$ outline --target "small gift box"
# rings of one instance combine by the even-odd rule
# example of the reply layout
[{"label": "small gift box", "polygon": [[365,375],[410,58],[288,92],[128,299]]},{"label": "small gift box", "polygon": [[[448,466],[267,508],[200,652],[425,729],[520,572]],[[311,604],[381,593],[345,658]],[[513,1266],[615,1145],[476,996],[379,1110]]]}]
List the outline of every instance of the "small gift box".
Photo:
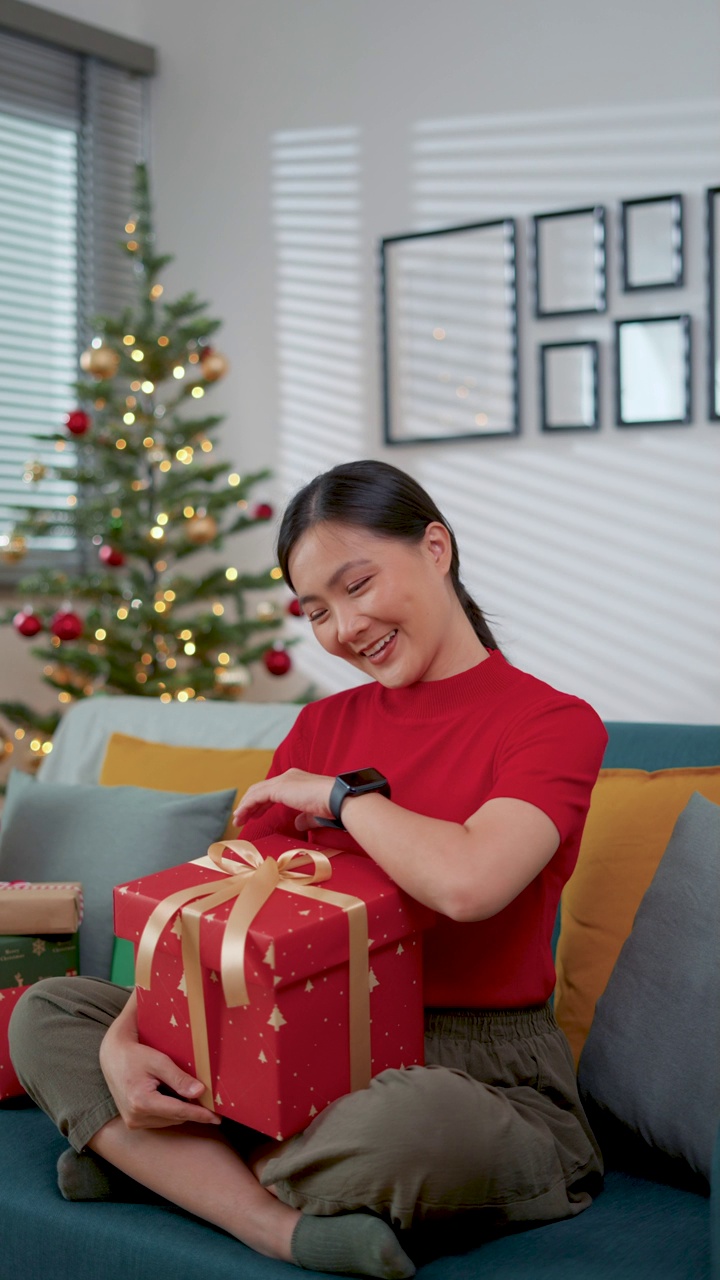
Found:
[{"label": "small gift box", "polygon": [[0,936],[0,1099],[21,1096],[23,1090],[16,1076],[10,1060],[8,1045],[8,1029],[11,1013],[20,997],[28,987],[43,978],[78,974],[79,963],[78,934],[73,933],[36,936],[24,934]]},{"label": "small gift box", "polygon": [[82,884],[76,883],[33,883],[25,881],[0,882],[0,935],[36,934],[40,935],[77,933],[82,920],[83,910]]},{"label": "small gift box", "polygon": [[121,886],[115,889],[115,932],[135,943],[140,1039],[165,1053],[205,1084],[204,1104],[239,1122],[279,1139],[303,1130],[332,1100],[366,1085],[379,1071],[423,1063],[422,929],[433,924],[434,914],[402,892],[376,864],[364,856],[296,846],[280,835],[259,840],[256,847],[242,841],[211,846],[210,856]]}]

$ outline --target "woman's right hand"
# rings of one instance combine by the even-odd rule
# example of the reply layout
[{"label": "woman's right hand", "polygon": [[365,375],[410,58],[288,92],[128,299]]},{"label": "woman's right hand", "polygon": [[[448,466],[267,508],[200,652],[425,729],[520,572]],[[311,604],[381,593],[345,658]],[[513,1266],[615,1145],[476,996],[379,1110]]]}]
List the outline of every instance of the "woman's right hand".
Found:
[{"label": "woman's right hand", "polygon": [[[121,1117],[129,1129],[145,1129],[175,1126],[190,1122],[216,1125],[220,1123],[220,1116],[195,1101],[203,1091],[203,1084],[176,1065],[168,1056],[139,1042],[137,1025],[136,996],[134,992],[124,1009],[109,1028],[102,1041],[99,1055],[100,1065]],[[170,1089],[175,1096],[162,1092],[161,1088]]]}]

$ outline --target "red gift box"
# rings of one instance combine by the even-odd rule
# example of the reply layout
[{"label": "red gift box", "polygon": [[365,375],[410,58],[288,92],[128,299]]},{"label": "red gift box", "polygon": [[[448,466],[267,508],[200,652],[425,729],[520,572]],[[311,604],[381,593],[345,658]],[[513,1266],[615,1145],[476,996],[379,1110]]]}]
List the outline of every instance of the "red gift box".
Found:
[{"label": "red gift box", "polygon": [[211,856],[115,888],[115,932],[135,943],[139,1033],[142,1041],[160,1050],[205,1083],[204,1104],[231,1118],[280,1140],[305,1128],[330,1102],[355,1089],[386,1068],[423,1064],[422,929],[433,924],[434,914],[404,893],[366,856],[302,847],[281,836],[260,839],[255,847],[241,841],[211,847]]}]

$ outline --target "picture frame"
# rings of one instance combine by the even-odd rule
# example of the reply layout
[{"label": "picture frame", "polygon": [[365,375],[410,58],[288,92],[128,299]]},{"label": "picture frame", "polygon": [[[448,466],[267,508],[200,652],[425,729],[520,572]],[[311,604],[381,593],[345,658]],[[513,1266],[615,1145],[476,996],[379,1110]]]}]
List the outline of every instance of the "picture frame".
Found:
[{"label": "picture frame", "polygon": [[620,226],[622,275],[622,285],[625,292],[683,287],[684,281],[684,211],[683,198],[680,193],[622,201]]},{"label": "picture frame", "polygon": [[708,415],[711,421],[720,421],[720,186],[708,189],[706,194],[707,245],[708,315],[707,381],[708,387]]},{"label": "picture frame", "polygon": [[576,340],[541,344],[539,348],[540,412],[541,429],[545,432],[559,432],[571,430],[598,430],[600,425],[599,396],[599,342],[592,340]]},{"label": "picture frame", "polygon": [[535,317],[540,318],[604,313],[607,307],[606,238],[606,213],[603,205],[584,207],[534,215],[532,222],[532,281]]},{"label": "picture frame", "polygon": [[520,430],[519,403],[516,225],[514,219],[500,219],[382,238],[380,243],[382,307],[384,441],[390,446],[412,445],[516,435]]},{"label": "picture frame", "polygon": [[665,316],[649,316],[615,321],[615,404],[617,425],[624,427],[662,425],[687,425],[691,420],[691,320],[688,314]]}]

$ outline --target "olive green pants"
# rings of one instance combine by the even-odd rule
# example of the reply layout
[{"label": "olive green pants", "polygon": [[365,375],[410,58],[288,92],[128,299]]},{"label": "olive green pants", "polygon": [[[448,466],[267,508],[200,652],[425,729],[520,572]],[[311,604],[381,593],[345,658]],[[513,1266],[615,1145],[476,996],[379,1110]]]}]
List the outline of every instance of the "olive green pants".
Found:
[{"label": "olive green pants", "polygon": [[[560,1219],[582,1212],[601,1183],[602,1160],[578,1099],[571,1051],[549,1008],[505,1012],[427,1011],[425,1067],[383,1071],[368,1088],[341,1098],[320,1114],[304,1132],[282,1146],[265,1168],[263,1179],[284,1202],[311,1214],[329,1215],[371,1208],[400,1229],[465,1213],[478,1214],[490,1225]],[[79,1152],[97,1130],[118,1114],[97,1060],[103,1034],[127,1001],[129,990],[94,978],[55,978],[34,984],[19,1001],[10,1023],[10,1053],[21,1084]],[[238,1151],[247,1150],[249,1131],[228,1121],[227,1132],[236,1134]]]}]

